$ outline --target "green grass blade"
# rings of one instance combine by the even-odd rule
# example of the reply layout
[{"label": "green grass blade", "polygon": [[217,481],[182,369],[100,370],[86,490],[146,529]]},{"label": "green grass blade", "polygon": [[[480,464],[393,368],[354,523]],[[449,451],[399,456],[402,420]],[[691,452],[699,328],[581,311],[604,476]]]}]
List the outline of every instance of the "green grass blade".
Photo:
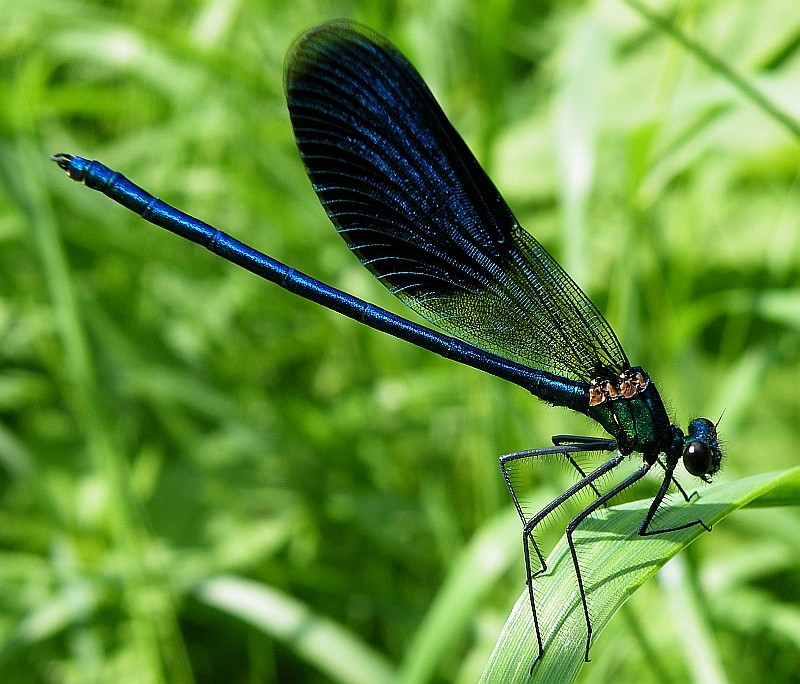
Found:
[{"label": "green grass blade", "polygon": [[[556,682],[566,684],[575,680],[584,662],[586,627],[566,538],[562,538],[548,558],[548,573],[537,579],[537,596],[545,653],[531,676],[529,671],[536,655],[536,642],[527,591],[521,595],[514,607],[483,674],[481,682]],[[638,588],[671,558],[704,532],[700,526],[673,533],[641,538],[636,531],[651,502],[645,499],[600,512],[588,520],[581,534],[575,535],[592,617],[595,641],[613,615]],[[709,524],[715,524],[737,509],[767,495],[778,501],[790,501],[780,491],[796,491],[800,477],[800,467],[787,471],[763,474],[706,489],[691,503],[675,502],[661,519],[662,526],[678,525],[699,517]]]},{"label": "green grass blade", "polygon": [[414,637],[398,671],[397,684],[419,684],[432,680],[437,669],[441,663],[455,648],[473,621],[477,610],[497,581],[499,576],[508,570],[509,565],[519,560],[520,545],[518,529],[520,524],[516,510],[509,506],[481,528],[455,562]]},{"label": "green grass blade", "polygon": [[677,28],[673,23],[654,12],[637,0],[622,0],[630,7],[657,28],[673,38],[709,67],[717,72],[759,108],[781,124],[795,136],[800,138],[800,123],[768,98],[748,80],[739,74],[727,64],[713,54],[699,42],[694,40]]},{"label": "green grass blade", "polygon": [[218,576],[202,583],[194,592],[195,597],[203,602],[239,619],[282,641],[308,662],[314,665],[334,681],[346,684],[387,684],[393,680],[392,666],[356,636],[332,621],[317,615],[305,605],[295,599],[264,584],[234,576]]},{"label": "green grass blade", "polygon": [[690,675],[688,680],[705,684],[724,684],[728,682],[720,654],[719,646],[711,630],[702,598],[699,594],[687,567],[686,557],[679,555],[660,572],[659,581],[669,598],[668,607],[671,621],[681,626],[677,633],[679,646],[683,653],[683,657]]}]

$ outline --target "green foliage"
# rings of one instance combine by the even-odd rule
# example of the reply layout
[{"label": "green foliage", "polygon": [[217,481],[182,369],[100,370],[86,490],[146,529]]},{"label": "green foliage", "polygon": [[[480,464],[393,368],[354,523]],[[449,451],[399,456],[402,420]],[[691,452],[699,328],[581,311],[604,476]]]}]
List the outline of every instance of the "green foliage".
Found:
[{"label": "green foliage", "polygon": [[[797,139],[778,113],[799,120],[800,22],[794,0],[648,3],[672,29],[635,13],[638,2],[552,3],[471,2],[413,3],[304,1],[175,3],[0,0],[0,536],[0,680],[18,682],[477,681],[523,584],[521,533],[499,475],[498,454],[547,444],[551,434],[593,430],[582,417],[541,405],[520,390],[368,330],[256,280],[67,180],[46,158],[62,150],[102,160],[160,196],[302,271],[405,314],[359,265],[332,230],[301,169],[282,95],[282,60],[294,36],[313,24],[344,15],[365,22],[394,41],[415,63],[527,228],[552,250],[606,313],[632,359],[649,369],[682,426],[698,414],[718,418],[727,453],[722,483],[796,466],[800,427],[800,206]],[[596,641],[582,682],[794,682],[800,667],[800,521],[795,490],[782,488],[766,507],[732,514],[644,585]],[[536,500],[552,498],[571,480],[567,469],[541,468],[531,472]]]}]

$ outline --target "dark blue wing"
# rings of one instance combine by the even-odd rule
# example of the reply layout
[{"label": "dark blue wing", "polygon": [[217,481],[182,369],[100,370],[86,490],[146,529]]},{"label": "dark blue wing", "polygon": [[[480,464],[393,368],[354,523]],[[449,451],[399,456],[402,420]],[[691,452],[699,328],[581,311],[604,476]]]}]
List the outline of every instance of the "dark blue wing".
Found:
[{"label": "dark blue wing", "polygon": [[587,382],[603,368],[618,372],[630,365],[613,331],[592,302],[538,242],[521,228],[502,197],[445,115],[418,73],[393,45],[363,27],[348,23],[333,23],[310,30],[294,44],[287,61],[285,83],[288,106],[299,150],[316,193],[336,228],[362,263],[394,294],[423,317],[458,338],[531,367]]}]

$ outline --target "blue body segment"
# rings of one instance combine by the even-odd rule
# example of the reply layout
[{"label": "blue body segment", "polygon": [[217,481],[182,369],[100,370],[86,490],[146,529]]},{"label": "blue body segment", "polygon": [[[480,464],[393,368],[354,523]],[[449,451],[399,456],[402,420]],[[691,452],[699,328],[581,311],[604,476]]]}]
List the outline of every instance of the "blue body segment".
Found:
[{"label": "blue body segment", "polygon": [[248,246],[224,232],[165,203],[101,163],[70,155],[56,155],[55,159],[71,178],[101,192],[146,220],[197,244],[233,263],[293,293],[315,302],[375,329],[387,333],[445,357],[502,378],[523,387],[539,398],[549,403],[585,413],[588,409],[588,384],[528,367],[415,323],[323,283]]}]

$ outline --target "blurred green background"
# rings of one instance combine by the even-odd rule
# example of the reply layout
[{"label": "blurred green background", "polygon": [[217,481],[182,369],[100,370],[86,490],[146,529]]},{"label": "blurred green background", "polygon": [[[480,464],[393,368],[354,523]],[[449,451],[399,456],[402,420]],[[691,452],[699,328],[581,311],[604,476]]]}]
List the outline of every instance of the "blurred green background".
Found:
[{"label": "blurred green background", "polygon": [[[545,445],[555,433],[598,434],[583,417],[545,406],[517,388],[367,329],[280,290],[161,230],[70,181],[46,158],[57,151],[101,159],[159,196],[317,278],[407,315],[358,263],[326,220],[296,154],[282,91],[282,60],[293,39],[308,26],[338,17],[354,18],[383,33],[410,57],[528,230],[550,249],[607,314],[631,359],[651,372],[680,426],[699,414],[718,419],[727,457],[720,481],[796,465],[800,427],[800,218],[798,136],[715,70],[619,0],[597,2],[230,0],[175,2],[0,1],[0,680],[19,682],[475,682],[524,581],[519,527],[498,470],[498,454]],[[797,682],[800,669],[800,515],[796,508],[741,511],[719,525],[638,592],[594,646],[582,682]],[[736,71],[780,110],[800,119],[800,9],[795,0],[652,1],[650,6]],[[559,494],[570,480],[566,469],[550,467],[532,473],[541,501]]]}]

